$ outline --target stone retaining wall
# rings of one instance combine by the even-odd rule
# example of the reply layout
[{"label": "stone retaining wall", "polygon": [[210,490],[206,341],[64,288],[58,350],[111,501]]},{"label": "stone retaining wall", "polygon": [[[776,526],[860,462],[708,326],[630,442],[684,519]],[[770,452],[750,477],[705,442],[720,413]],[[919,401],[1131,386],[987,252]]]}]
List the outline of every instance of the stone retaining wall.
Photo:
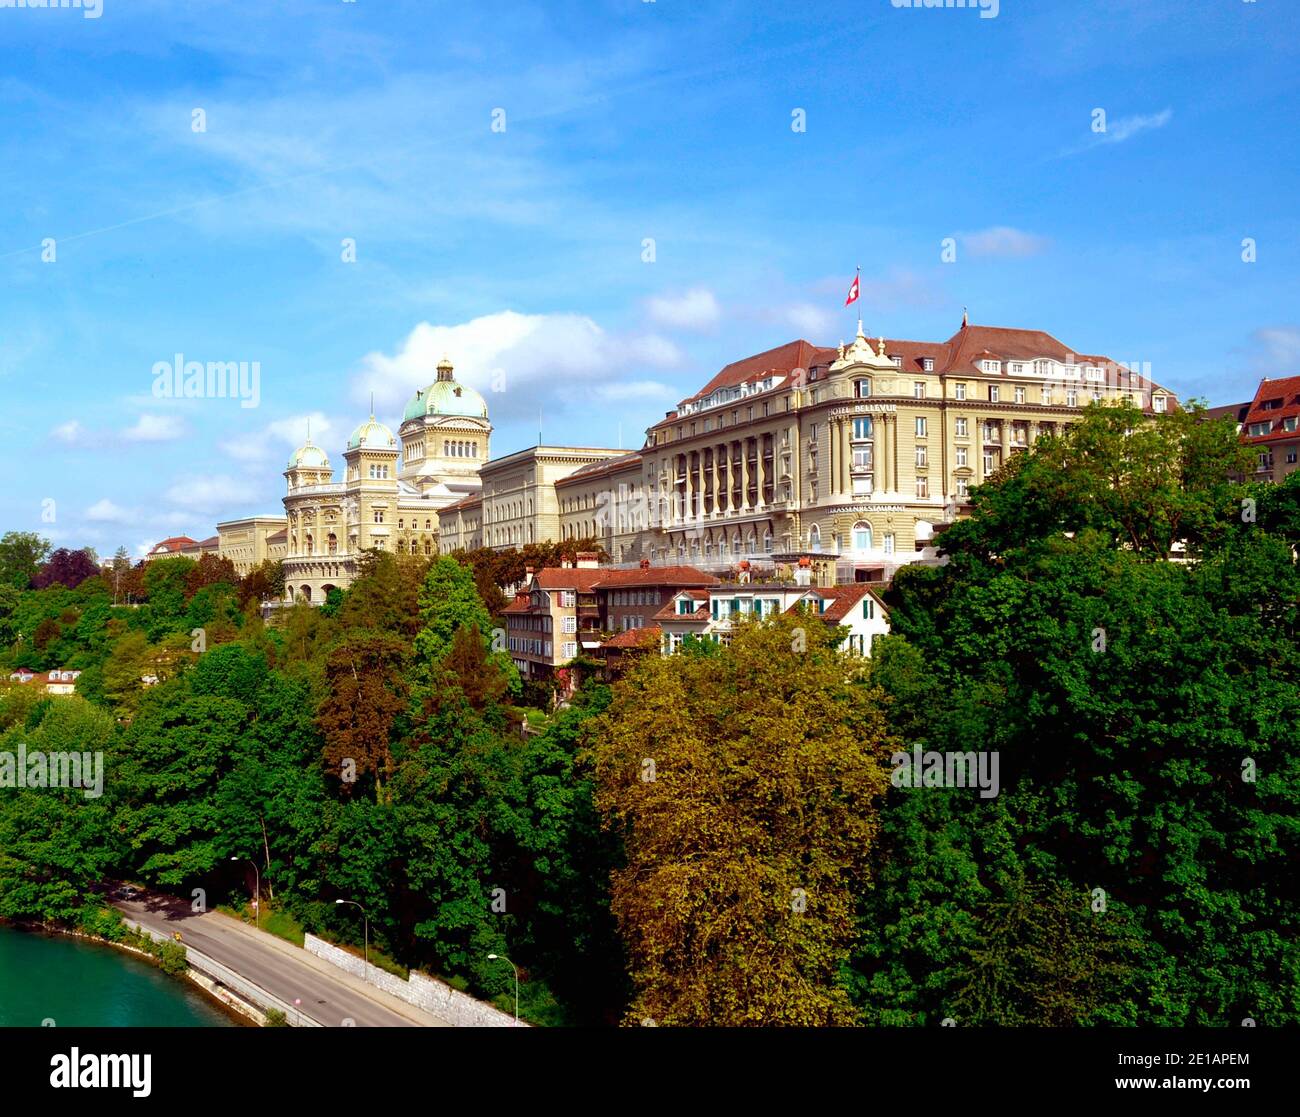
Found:
[{"label": "stone retaining wall", "polygon": [[412,971],[408,980],[403,980],[373,965],[368,970],[363,959],[307,933],[303,947],[310,953],[360,978],[375,987],[459,1027],[505,1027],[517,1025],[513,1017],[443,982]]}]

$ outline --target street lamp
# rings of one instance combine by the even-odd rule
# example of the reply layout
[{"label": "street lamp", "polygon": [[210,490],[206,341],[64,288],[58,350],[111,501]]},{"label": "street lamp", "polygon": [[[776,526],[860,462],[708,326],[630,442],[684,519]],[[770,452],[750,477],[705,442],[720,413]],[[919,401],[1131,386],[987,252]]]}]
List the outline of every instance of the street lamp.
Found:
[{"label": "street lamp", "polygon": [[491,953],[486,956],[490,960],[503,960],[510,964],[514,972],[515,984],[515,1021],[518,1025],[519,1017],[519,995],[518,972],[517,967],[507,957],[499,955],[495,953]]},{"label": "street lamp", "polygon": [[369,977],[368,948],[368,914],[363,906],[356,902],[343,899],[336,899],[336,905],[347,904],[358,907],[363,912],[364,926],[365,959],[366,971],[366,981]]},{"label": "street lamp", "polygon": [[255,894],[254,898],[255,920],[255,928],[260,929],[260,874],[257,864],[250,859],[242,859],[236,856],[231,856],[230,861],[245,861],[254,867],[255,874]]}]

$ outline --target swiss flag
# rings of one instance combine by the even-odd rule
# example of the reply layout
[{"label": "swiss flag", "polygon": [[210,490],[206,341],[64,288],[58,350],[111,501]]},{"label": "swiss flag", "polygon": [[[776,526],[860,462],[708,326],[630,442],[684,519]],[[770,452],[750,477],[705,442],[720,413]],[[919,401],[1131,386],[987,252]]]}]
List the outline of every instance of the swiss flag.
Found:
[{"label": "swiss flag", "polygon": [[859,298],[860,288],[860,275],[856,275],[849,289],[845,304],[846,307],[853,303]]}]

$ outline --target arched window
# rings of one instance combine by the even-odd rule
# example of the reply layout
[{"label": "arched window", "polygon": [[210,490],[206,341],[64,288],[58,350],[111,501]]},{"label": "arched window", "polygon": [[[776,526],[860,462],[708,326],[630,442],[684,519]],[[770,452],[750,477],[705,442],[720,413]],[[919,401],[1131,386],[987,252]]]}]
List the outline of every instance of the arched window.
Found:
[{"label": "arched window", "polygon": [[444,439],[443,448],[443,456],[450,456],[449,449],[449,441]]},{"label": "arched window", "polygon": [[870,525],[860,520],[854,525],[852,535],[852,543],[854,551],[869,551],[872,546],[872,531]]},{"label": "arched window", "polygon": [[327,547],[329,555],[333,555],[337,553],[337,537],[332,531],[327,538]]},{"label": "arched window", "polygon": [[809,530],[809,547],[812,552],[819,552],[821,549],[821,538],[819,526],[814,523]]},{"label": "arched window", "polygon": [[432,545],[431,540],[426,538],[424,542],[424,554],[429,556],[432,552]]},{"label": "arched window", "polygon": [[747,553],[752,554],[755,552],[755,535],[751,530],[746,537],[746,541]]},{"label": "arched window", "polygon": [[770,529],[765,529],[763,540],[763,547],[764,553],[771,553],[773,549],[773,537]]}]

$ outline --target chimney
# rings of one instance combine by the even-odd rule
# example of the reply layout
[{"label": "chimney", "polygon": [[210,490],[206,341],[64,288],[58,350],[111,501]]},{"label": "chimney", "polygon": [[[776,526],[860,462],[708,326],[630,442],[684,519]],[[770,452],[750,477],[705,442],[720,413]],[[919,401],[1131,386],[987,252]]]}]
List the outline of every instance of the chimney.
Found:
[{"label": "chimney", "polygon": [[597,552],[583,551],[585,552],[578,552],[575,557],[574,568],[583,569],[593,569],[598,567],[598,556]]}]

